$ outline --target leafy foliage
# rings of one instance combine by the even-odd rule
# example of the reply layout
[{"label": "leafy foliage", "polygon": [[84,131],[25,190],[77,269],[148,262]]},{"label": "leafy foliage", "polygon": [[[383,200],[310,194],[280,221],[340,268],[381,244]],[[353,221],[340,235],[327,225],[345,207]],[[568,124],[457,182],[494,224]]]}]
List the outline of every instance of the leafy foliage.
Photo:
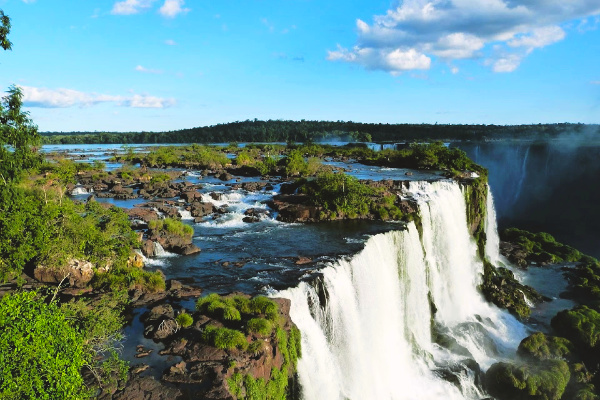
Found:
[{"label": "leafy foliage", "polygon": [[186,238],[191,238],[194,232],[193,227],[182,222],[171,218],[164,218],[166,219],[154,220],[150,221],[148,225],[149,229],[153,231],[160,232],[164,232]]},{"label": "leafy foliage", "polygon": [[[39,145],[40,138],[37,132],[37,127],[32,122],[27,113],[21,110],[23,94],[21,90],[18,86],[13,85],[9,89],[6,96],[4,96],[0,102],[0,183],[5,184],[19,180],[23,171],[35,167],[40,164],[41,158],[37,151],[37,145]],[[2,21],[4,24],[4,14],[1,14]]]},{"label": "leafy foliage", "polygon": [[175,318],[177,323],[181,326],[181,327],[186,328],[192,325],[193,323],[193,319],[191,315],[185,312],[182,312]]},{"label": "leafy foliage", "polygon": [[4,399],[82,399],[87,397],[86,391],[80,371],[90,360],[90,354],[85,352],[85,339],[68,321],[64,313],[53,303],[47,304],[37,296],[35,291],[4,296],[0,301],[0,397]]}]

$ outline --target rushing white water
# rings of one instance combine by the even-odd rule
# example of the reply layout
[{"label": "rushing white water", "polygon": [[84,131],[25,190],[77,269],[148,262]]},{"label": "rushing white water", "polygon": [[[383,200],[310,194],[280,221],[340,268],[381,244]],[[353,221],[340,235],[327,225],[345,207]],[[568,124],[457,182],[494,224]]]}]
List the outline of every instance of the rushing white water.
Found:
[{"label": "rushing white water", "polygon": [[[466,366],[465,359],[475,360],[484,370],[508,351],[513,351],[526,333],[524,327],[511,316],[486,303],[476,289],[482,270],[482,263],[477,257],[476,246],[468,232],[464,197],[458,184],[451,182],[416,182],[410,184],[409,190],[418,201],[422,218],[422,235],[411,222],[405,231],[396,231],[375,235],[368,240],[363,251],[348,260],[342,260],[322,270],[322,280],[310,284],[304,281],[297,287],[278,293],[292,300],[291,317],[302,332],[302,357],[297,364],[303,399],[329,399],[478,399],[486,396],[475,384],[474,372]],[[442,380],[440,371],[454,375],[458,385]],[[440,343],[453,343],[450,349],[436,344],[432,332],[444,338]]]},{"label": "rushing white water", "polygon": [[[224,207],[228,212],[208,220],[201,224],[208,228],[240,228],[247,227],[249,224],[242,220],[247,216],[244,214],[249,208],[265,209],[268,207],[263,203],[271,198],[277,193],[273,191],[257,192],[246,192],[242,190],[238,190],[225,193],[221,193],[218,199],[214,199],[208,194],[202,194],[202,201],[211,203],[218,207]],[[268,213],[260,215],[260,220],[268,222],[277,222]]]},{"label": "rushing white water", "polygon": [[491,189],[488,185],[488,192],[486,206],[485,235],[486,233],[485,255],[493,265],[497,266],[501,264],[505,264],[501,259],[499,247],[500,241],[498,234],[496,212]]},{"label": "rushing white water", "polygon": [[82,186],[76,186],[71,192],[70,194],[73,196],[89,194],[94,191],[93,190],[89,191],[84,187]]}]

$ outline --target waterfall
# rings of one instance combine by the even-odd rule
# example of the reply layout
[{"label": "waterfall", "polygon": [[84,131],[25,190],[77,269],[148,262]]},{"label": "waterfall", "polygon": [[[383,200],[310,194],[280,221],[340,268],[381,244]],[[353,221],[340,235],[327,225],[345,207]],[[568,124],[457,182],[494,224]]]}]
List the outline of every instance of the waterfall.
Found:
[{"label": "waterfall", "polygon": [[527,147],[523,160],[521,168],[520,176],[518,184],[513,201],[513,206],[518,201],[526,175],[527,169],[526,170],[528,158],[531,146],[527,146]]},{"label": "waterfall", "polygon": [[[296,287],[277,294],[292,300],[291,317],[302,332],[302,357],[297,364],[303,399],[350,399],[354,400],[369,399],[479,399],[486,396],[477,385],[477,368],[473,368],[473,360],[483,369],[514,350],[526,333],[524,327],[511,316],[486,303],[476,289],[483,267],[477,256],[476,246],[468,234],[465,199],[459,185],[453,182],[412,182],[408,189],[419,204],[422,223],[421,234],[412,221],[404,231],[394,231],[376,235],[370,238],[361,252],[349,259],[339,261],[321,270],[322,276],[313,282],[302,282]],[[449,374],[454,379],[444,380]]]},{"label": "waterfall", "polygon": [[490,262],[494,265],[497,266],[504,264],[501,260],[501,256],[499,250],[500,239],[499,239],[497,227],[497,220],[495,207],[491,189],[488,184],[488,192],[486,204],[486,209],[485,232],[486,236],[485,253]]}]

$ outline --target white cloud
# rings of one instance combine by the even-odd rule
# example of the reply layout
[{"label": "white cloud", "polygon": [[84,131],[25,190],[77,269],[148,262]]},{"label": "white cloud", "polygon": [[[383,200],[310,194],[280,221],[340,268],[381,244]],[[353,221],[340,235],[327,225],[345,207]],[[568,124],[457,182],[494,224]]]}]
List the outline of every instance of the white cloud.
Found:
[{"label": "white cloud", "polygon": [[495,56],[485,62],[496,72],[515,71],[523,58],[535,50],[552,44],[564,39],[568,23],[581,21],[584,26],[590,21],[597,21],[600,14],[600,2],[595,0],[404,0],[398,2],[383,15],[375,15],[371,24],[359,19],[355,22],[358,38],[357,44],[350,50],[340,49],[328,52],[328,59],[357,63],[369,69],[380,69],[392,72],[394,63],[373,63],[373,55],[388,54],[421,55],[416,61],[402,63],[403,67],[413,65],[415,69],[430,68],[432,56],[448,62],[460,59],[480,59],[486,57],[487,48],[500,45],[502,51],[494,51]]},{"label": "white cloud", "polygon": [[600,85],[600,81],[591,81],[590,83],[593,85]]},{"label": "white cloud", "polygon": [[565,33],[563,29],[558,26],[549,26],[535,29],[528,34],[519,36],[512,39],[507,42],[508,46],[513,47],[524,47],[529,52],[536,48],[544,47],[564,39]]},{"label": "white cloud", "polygon": [[459,68],[454,66],[453,68],[452,66],[450,70],[452,74],[458,74],[459,70]]},{"label": "white cloud", "polygon": [[164,72],[161,70],[153,69],[149,69],[144,67],[140,65],[138,65],[135,67],[135,71],[141,72],[144,73],[157,74],[161,74]]},{"label": "white cloud", "polygon": [[136,14],[142,11],[142,10],[150,8],[156,0],[125,0],[121,1],[118,1],[114,4],[110,14],[121,15],[127,15]]},{"label": "white cloud", "polygon": [[55,89],[39,88],[27,86],[20,86],[23,92],[23,97],[24,105],[30,107],[55,108],[63,108],[76,106],[83,107],[87,107],[102,103],[113,103],[118,106],[137,108],[165,108],[175,105],[176,101],[172,98],[163,98],[146,95],[134,94],[129,96],[111,95],[81,92],[76,90],[61,88]]},{"label": "white cloud", "polygon": [[168,39],[164,41],[165,44],[170,46],[174,46],[178,44],[173,40],[172,39]]},{"label": "white cloud", "polygon": [[402,49],[383,50],[379,50],[368,48],[360,48],[356,47],[350,50],[338,46],[338,51],[329,51],[327,59],[334,61],[343,61],[361,64],[368,69],[378,69],[387,71],[396,75],[402,71],[418,69],[430,69],[431,59],[425,55],[418,52],[414,49],[400,50]]},{"label": "white cloud", "polygon": [[173,18],[182,13],[186,13],[192,10],[188,8],[184,8],[184,0],[165,0],[164,4],[160,7],[159,12],[162,15],[169,18]]}]

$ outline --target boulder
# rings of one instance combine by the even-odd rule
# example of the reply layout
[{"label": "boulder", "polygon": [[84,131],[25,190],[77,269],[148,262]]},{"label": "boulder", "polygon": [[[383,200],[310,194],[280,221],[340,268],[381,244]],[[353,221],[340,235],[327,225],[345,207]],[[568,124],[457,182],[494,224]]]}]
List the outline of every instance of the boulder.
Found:
[{"label": "boulder", "polygon": [[157,220],[159,217],[157,212],[151,208],[143,207],[136,207],[129,209],[125,209],[126,214],[128,215],[130,219],[138,219],[143,221],[147,223],[153,220]]},{"label": "boulder", "polygon": [[186,201],[186,202],[191,203],[197,200],[201,200],[202,198],[202,194],[197,191],[193,190],[195,191],[185,191],[181,193],[180,197]]},{"label": "boulder", "polygon": [[36,280],[45,283],[53,283],[57,284],[67,277],[70,286],[78,288],[86,287],[95,274],[92,263],[84,260],[72,259],[71,258],[63,268],[49,267],[38,265],[34,270],[34,276]]}]

